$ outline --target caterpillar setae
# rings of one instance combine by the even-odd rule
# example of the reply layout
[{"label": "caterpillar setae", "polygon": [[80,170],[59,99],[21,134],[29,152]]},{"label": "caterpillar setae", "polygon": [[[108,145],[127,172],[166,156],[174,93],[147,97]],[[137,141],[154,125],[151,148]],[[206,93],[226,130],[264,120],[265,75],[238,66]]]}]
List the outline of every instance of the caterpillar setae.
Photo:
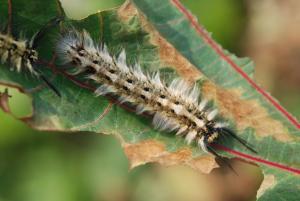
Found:
[{"label": "caterpillar setae", "polygon": [[106,45],[96,45],[86,30],[80,31],[73,29],[63,34],[57,45],[57,51],[58,55],[64,63],[71,63],[75,65],[75,74],[88,73],[87,78],[94,81],[99,86],[95,91],[95,95],[102,95],[111,94],[116,95],[121,103],[128,102],[136,107],[136,112],[139,114],[147,112],[153,115],[153,124],[156,129],[167,131],[174,131],[178,135],[184,136],[188,144],[194,141],[201,147],[203,151],[211,153],[217,157],[220,157],[210,145],[218,139],[220,135],[233,137],[253,152],[256,152],[246,141],[240,138],[228,128],[226,124],[215,120],[218,110],[208,108],[206,100],[200,100],[199,88],[195,85],[191,87],[183,79],[177,78],[167,85],[161,80],[159,72],[151,74],[144,73],[138,64],[131,66],[127,65],[125,50],[121,51],[117,58],[109,53]]},{"label": "caterpillar setae", "polygon": [[[43,80],[49,88],[51,88],[59,97],[60,95],[57,89],[53,86],[37,67],[36,63],[38,60],[38,53],[36,49],[37,45],[39,41],[45,34],[48,28],[57,24],[61,19],[56,17],[57,18],[52,19],[45,25],[35,34],[33,36],[30,40],[26,39],[16,38],[18,37],[13,36],[11,29],[12,24],[11,23],[11,11],[9,11],[10,14],[9,19],[10,23],[0,32],[0,58],[2,64],[7,63],[12,69],[16,69],[16,71],[20,73],[23,68],[30,72],[33,75]],[[11,4],[10,0],[8,4]],[[11,9],[11,6],[8,7]]]},{"label": "caterpillar setae", "polygon": [[29,70],[32,74],[37,74],[35,70],[33,68],[32,63],[37,61],[38,57],[38,53],[32,46],[32,39],[30,43],[26,40],[17,40],[13,38],[14,37],[8,34],[4,34],[0,33],[0,52],[1,60],[2,64],[7,62],[11,64],[11,66],[16,68],[18,72],[20,72],[22,67],[23,66]]}]

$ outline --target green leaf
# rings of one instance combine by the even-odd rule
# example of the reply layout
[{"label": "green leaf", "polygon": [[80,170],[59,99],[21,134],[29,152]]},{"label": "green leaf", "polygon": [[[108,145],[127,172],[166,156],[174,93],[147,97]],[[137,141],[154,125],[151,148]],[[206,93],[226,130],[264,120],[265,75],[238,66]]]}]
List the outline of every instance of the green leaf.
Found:
[{"label": "green leaf", "polygon": [[[252,79],[254,66],[249,59],[240,59],[223,50],[219,45],[212,40],[207,32],[197,24],[196,19],[176,0],[171,1],[151,0],[133,0],[132,4],[127,2],[119,8],[100,12],[78,21],[67,19],[61,26],[51,28],[41,43],[38,48],[40,56],[39,66],[41,70],[61,92],[62,98],[58,97],[41,82],[25,71],[19,74],[10,70],[7,64],[0,64],[0,83],[20,88],[32,96],[34,112],[31,117],[21,119],[34,128],[42,130],[55,130],[72,132],[79,131],[89,131],[106,134],[113,134],[120,140],[130,161],[132,167],[148,162],[158,162],[165,165],[184,164],[192,167],[202,172],[209,172],[216,164],[212,157],[205,154],[195,145],[187,146],[183,139],[172,134],[159,132],[151,128],[151,118],[142,116],[136,116],[130,107],[117,105],[110,97],[95,97],[92,92],[94,86],[85,82],[83,77],[76,77],[69,75],[59,66],[60,62],[55,59],[53,52],[60,28],[71,26],[89,31],[94,39],[106,43],[111,53],[117,55],[123,47],[128,55],[128,64],[138,60],[146,72],[159,69],[166,80],[179,76],[198,82],[205,97],[210,99],[212,104],[219,108],[223,117],[230,120],[231,125],[237,129],[239,135],[254,145],[259,154],[255,156],[235,141],[227,140],[219,147],[227,153],[260,163],[265,176],[265,189],[260,191],[259,200],[271,200],[278,192],[283,200],[299,200],[298,192],[300,184],[300,159],[299,154],[294,154],[300,151],[299,136],[299,123],[295,120],[268,94],[259,88]],[[13,31],[20,33],[24,33],[28,39],[50,19],[62,13],[58,3],[53,0],[37,1],[32,0],[28,1],[17,0],[13,2]],[[7,4],[6,0],[0,0],[1,4],[0,13],[1,20],[7,21]]]},{"label": "green leaf", "polygon": [[[284,200],[299,200],[299,189],[300,181],[299,177],[300,157],[296,154],[300,149],[299,139],[300,131],[299,133],[300,124],[283,109],[270,95],[265,92],[250,79],[253,77],[253,64],[229,54],[211,39],[208,33],[196,23],[196,19],[176,0],[163,4],[159,1],[146,0],[142,1],[135,0],[133,1],[138,8],[147,18],[159,33],[165,38],[183,55],[219,88],[213,89],[214,87],[209,86],[205,93],[210,94],[209,96],[216,100],[225,116],[232,117],[236,125],[243,137],[256,146],[260,156],[254,156],[264,160],[262,168],[265,175],[269,178],[274,176],[273,184],[260,195],[259,200],[274,200],[275,191]],[[275,170],[282,164],[286,166],[280,170]],[[294,173],[283,172],[288,169]],[[261,161],[254,159],[255,163]],[[162,13],[168,13],[168,15],[162,15]],[[269,161],[275,164],[266,163]]]}]

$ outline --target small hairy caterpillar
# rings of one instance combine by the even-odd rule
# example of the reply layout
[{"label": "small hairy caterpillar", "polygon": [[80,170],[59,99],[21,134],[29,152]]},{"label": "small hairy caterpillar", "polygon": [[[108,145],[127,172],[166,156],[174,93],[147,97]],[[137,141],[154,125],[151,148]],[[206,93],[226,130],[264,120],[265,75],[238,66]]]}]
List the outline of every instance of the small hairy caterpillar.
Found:
[{"label": "small hairy caterpillar", "polygon": [[[38,53],[36,49],[37,45],[39,41],[45,34],[48,28],[57,24],[61,19],[57,18],[52,19],[43,27],[35,34],[33,36],[30,40],[26,39],[16,38],[18,37],[13,36],[11,29],[12,24],[11,23],[11,10],[9,18],[10,23],[3,29],[5,30],[0,31],[0,59],[2,64],[7,63],[12,69],[16,69],[16,71],[20,73],[23,68],[29,71],[33,75],[43,80],[47,85],[50,88],[59,96],[61,96],[57,89],[53,86],[37,67],[36,63],[38,60]],[[11,4],[10,0],[8,4]],[[11,7],[8,8],[11,9]]]},{"label": "small hairy caterpillar", "polygon": [[33,44],[32,46],[34,39],[29,42],[26,40],[15,40],[12,36],[8,34],[4,34],[0,33],[0,52],[1,60],[2,64],[7,62],[11,64],[11,66],[16,68],[19,73],[21,71],[21,67],[23,66],[29,70],[32,74],[37,74],[37,73],[33,68],[32,63],[37,61],[38,57],[38,52],[34,49],[33,48]]},{"label": "small hairy caterpillar", "polygon": [[65,63],[73,63],[76,67],[76,74],[87,72],[88,78],[100,85],[95,92],[96,95],[100,95],[111,94],[116,95],[121,103],[128,102],[136,107],[136,112],[139,114],[147,112],[153,115],[153,124],[156,129],[168,131],[175,131],[177,135],[183,135],[189,145],[194,141],[205,151],[213,154],[218,157],[220,157],[210,145],[221,135],[233,137],[253,152],[255,152],[246,141],[240,138],[229,129],[225,123],[217,122],[215,119],[217,115],[217,109],[211,109],[207,108],[207,100],[200,100],[199,88],[195,85],[192,87],[183,80],[178,78],[174,80],[167,86],[160,78],[159,72],[150,75],[143,72],[138,64],[129,67],[126,62],[126,57],[124,49],[116,58],[109,53],[106,45],[96,45],[86,31],[78,31],[73,29],[62,36],[57,45],[57,53]]}]

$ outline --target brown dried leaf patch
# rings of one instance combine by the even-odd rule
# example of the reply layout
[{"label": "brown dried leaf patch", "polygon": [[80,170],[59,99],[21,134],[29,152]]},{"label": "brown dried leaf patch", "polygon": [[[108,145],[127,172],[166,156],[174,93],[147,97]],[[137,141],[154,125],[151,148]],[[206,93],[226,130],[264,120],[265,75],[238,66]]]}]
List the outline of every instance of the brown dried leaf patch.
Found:
[{"label": "brown dried leaf patch", "polygon": [[130,1],[126,0],[127,1],[123,3],[117,11],[117,13],[120,19],[124,21],[128,21],[133,17],[137,15],[138,15],[138,11],[137,10]]},{"label": "brown dried leaf patch", "polygon": [[259,198],[260,196],[264,194],[265,191],[269,189],[274,187],[277,183],[275,176],[271,174],[266,174],[268,175],[265,175],[262,183],[257,193],[257,197]]},{"label": "brown dried leaf patch", "polygon": [[257,136],[262,137],[273,136],[276,140],[284,142],[288,142],[293,140],[292,136],[288,134],[288,131],[281,122],[271,117],[268,112],[258,101],[254,100],[245,100],[240,98],[242,95],[242,91],[238,89],[232,89],[228,90],[218,88],[217,86],[210,82],[205,82],[202,89],[204,95],[207,99],[212,100],[210,99],[216,100],[222,115],[231,118],[233,118],[236,123],[238,130],[243,130],[249,127],[254,128]]},{"label": "brown dried leaf patch", "polygon": [[21,122],[22,121],[31,127],[37,130],[44,131],[61,131],[63,132],[67,130],[61,125],[59,117],[54,115],[46,118],[36,119],[34,113],[25,117],[20,118]]},{"label": "brown dried leaf patch", "polygon": [[218,166],[213,157],[209,155],[201,156],[202,157],[193,158],[192,151],[188,148],[181,149],[174,152],[168,152],[165,147],[163,143],[153,140],[147,140],[134,144],[124,143],[123,145],[125,153],[128,158],[130,162],[130,167],[131,169],[140,165],[145,164],[151,162],[155,162],[165,166],[170,166],[182,164],[186,165],[201,172],[205,173],[209,173],[210,171]]},{"label": "brown dried leaf patch", "polygon": [[175,69],[181,77],[184,77],[187,81],[194,82],[198,80],[202,75],[198,69],[194,66],[173,47],[167,40],[163,38],[155,28],[147,21],[146,17],[139,12],[131,2],[127,1],[118,9],[118,15],[121,21],[129,21],[132,17],[137,16],[143,28],[150,36],[150,42],[157,47],[159,51],[160,61],[163,66],[169,66]]}]

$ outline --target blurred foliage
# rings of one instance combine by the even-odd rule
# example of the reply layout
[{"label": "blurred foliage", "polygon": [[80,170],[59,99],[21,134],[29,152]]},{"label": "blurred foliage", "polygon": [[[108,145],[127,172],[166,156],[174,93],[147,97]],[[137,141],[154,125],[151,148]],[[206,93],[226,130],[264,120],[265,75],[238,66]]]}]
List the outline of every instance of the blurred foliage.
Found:
[{"label": "blurred foliage", "polygon": [[[0,111],[0,201],[28,201],[43,200],[47,201],[106,200],[110,201],[117,200],[171,200],[167,195],[175,194],[178,200],[185,192],[178,191],[178,187],[169,186],[174,183],[174,179],[168,182],[157,181],[154,176],[157,169],[154,165],[143,166],[129,172],[127,160],[117,140],[110,136],[105,136],[86,133],[73,134],[44,132],[34,131],[12,117]],[[226,48],[242,56],[241,45],[247,21],[247,14],[244,1],[236,0],[214,0],[206,1],[182,0],[183,4],[187,6],[198,18],[206,29],[213,33],[213,37]],[[99,10],[107,9],[121,4],[123,0],[63,0],[62,2],[67,14],[74,18],[81,18]],[[31,113],[30,98],[14,90],[9,91],[13,97],[10,102],[13,111],[18,117]],[[296,92],[296,95],[284,100],[285,106],[300,117],[300,110],[298,106],[300,97]],[[186,185],[192,184],[193,177],[189,180]],[[277,91],[276,95],[280,96],[285,93]],[[161,186],[165,191],[161,194]],[[5,87],[0,87],[1,92]]]},{"label": "blurred foliage", "polygon": [[300,61],[299,57],[300,53],[300,28],[299,24],[300,16],[300,1],[296,0],[276,1],[247,0],[247,7],[249,18],[246,34],[244,51],[254,60],[257,66],[256,69],[255,76],[259,83],[263,85],[265,89],[278,99],[280,103],[299,119],[300,117],[300,110],[299,106],[300,100]]},{"label": "blurred foliage", "polygon": [[81,0],[61,0],[63,6],[68,17],[75,19],[81,19],[93,13],[104,10],[119,6],[125,1],[122,0],[108,0],[110,1],[104,0],[85,0],[87,1]]},{"label": "blurred foliage", "polygon": [[241,55],[240,42],[243,38],[244,33],[247,21],[247,15],[245,1],[237,0],[218,0],[202,1],[184,0],[180,1],[197,17],[199,22],[210,32],[215,40],[219,43],[226,49],[233,52],[237,55]]}]

